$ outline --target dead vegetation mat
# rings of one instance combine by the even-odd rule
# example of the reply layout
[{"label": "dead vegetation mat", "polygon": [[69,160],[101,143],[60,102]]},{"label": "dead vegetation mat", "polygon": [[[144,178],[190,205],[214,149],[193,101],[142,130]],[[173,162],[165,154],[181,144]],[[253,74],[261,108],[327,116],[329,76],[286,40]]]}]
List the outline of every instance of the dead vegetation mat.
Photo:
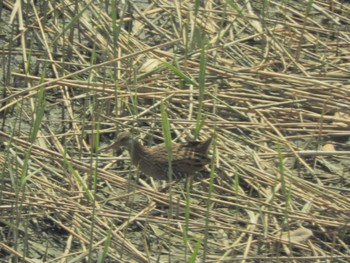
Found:
[{"label": "dead vegetation mat", "polygon": [[[349,262],[350,174],[350,115],[350,4],[346,1],[156,1],[149,3],[94,1],[1,1],[1,39],[2,91],[0,115],[2,119],[0,197],[0,257],[7,262],[300,262]],[[197,130],[201,139],[214,135],[211,164],[193,177],[191,187],[186,191],[183,181],[165,186],[139,173],[131,164],[127,153],[98,153],[98,148],[111,142],[119,131],[129,129],[148,146],[163,142],[161,107],[165,107],[174,141],[191,140]]]}]

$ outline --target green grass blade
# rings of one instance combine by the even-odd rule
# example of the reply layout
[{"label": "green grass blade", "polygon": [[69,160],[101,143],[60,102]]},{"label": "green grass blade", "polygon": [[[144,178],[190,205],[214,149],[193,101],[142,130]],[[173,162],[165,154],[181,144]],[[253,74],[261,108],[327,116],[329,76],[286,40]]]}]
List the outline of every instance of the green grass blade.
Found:
[{"label": "green grass blade", "polygon": [[162,126],[164,139],[168,155],[168,178],[171,183],[172,180],[172,142],[171,137],[170,126],[166,110],[166,105],[165,107],[164,103],[161,103],[161,108]]},{"label": "green grass blade", "polygon": [[197,256],[202,243],[202,240],[200,239],[198,239],[193,251],[192,255],[191,256],[191,257],[188,262],[191,263],[195,263],[196,261]]},{"label": "green grass blade", "polygon": [[204,120],[202,116],[203,101],[205,90],[206,70],[206,48],[205,44],[202,44],[200,60],[200,65],[199,82],[199,86],[198,108],[196,121],[195,136],[197,139],[202,126],[203,126]]},{"label": "green grass blade", "polygon": [[172,64],[167,62],[163,60],[161,60],[162,64],[172,71],[178,76],[182,79],[189,84],[193,85],[197,87],[200,85],[196,82],[196,81],[189,77],[182,71],[177,67]]},{"label": "green grass blade", "polygon": [[93,1],[91,0],[89,3],[85,4],[81,11],[76,14],[73,18],[63,29],[53,40],[52,43],[52,45],[58,41],[61,37],[64,34],[69,30],[73,28],[76,23],[77,23],[79,19],[85,11],[90,5]]},{"label": "green grass blade", "polygon": [[207,206],[205,222],[205,232],[203,255],[203,259],[205,262],[206,258],[208,244],[209,232],[210,212],[212,202],[211,198],[212,196],[214,181],[215,173],[215,162],[217,154],[216,148],[217,144],[216,135],[216,130],[214,130],[213,139],[213,153],[211,161],[211,167],[209,185],[207,201]]}]

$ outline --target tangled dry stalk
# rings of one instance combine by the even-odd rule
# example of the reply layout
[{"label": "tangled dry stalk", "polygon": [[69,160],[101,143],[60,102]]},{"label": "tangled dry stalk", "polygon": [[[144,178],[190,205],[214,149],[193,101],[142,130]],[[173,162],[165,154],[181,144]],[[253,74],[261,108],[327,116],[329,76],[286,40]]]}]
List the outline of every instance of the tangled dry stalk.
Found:
[{"label": "tangled dry stalk", "polygon": [[[14,257],[19,261],[34,262],[38,259],[48,262],[200,262],[348,262],[350,257],[349,238],[350,198],[349,194],[350,58],[350,3],[338,1],[219,1],[155,1],[149,4],[121,3],[94,0],[85,2],[62,0],[22,4],[3,1],[1,11],[4,28],[2,54],[1,136],[4,146],[0,156],[1,164],[0,191],[1,226],[0,257],[6,259]],[[164,189],[158,183],[139,174],[130,164],[127,153],[116,156],[98,153],[99,144],[108,144],[116,133],[128,127],[150,145],[163,141],[161,105],[165,106],[174,141],[189,139],[199,129],[199,137],[204,138],[215,132],[211,166],[193,178],[191,189],[186,190],[181,182]]]}]

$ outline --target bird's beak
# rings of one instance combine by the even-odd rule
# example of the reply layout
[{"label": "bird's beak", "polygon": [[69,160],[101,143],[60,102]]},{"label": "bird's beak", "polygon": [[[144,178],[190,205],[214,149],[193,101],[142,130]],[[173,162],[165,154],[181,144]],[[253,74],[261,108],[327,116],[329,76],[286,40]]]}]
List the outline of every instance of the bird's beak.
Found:
[{"label": "bird's beak", "polygon": [[112,143],[112,144],[105,147],[102,147],[100,150],[100,152],[102,152],[112,149],[117,149],[117,151],[120,147],[120,146],[119,142],[116,142]]}]

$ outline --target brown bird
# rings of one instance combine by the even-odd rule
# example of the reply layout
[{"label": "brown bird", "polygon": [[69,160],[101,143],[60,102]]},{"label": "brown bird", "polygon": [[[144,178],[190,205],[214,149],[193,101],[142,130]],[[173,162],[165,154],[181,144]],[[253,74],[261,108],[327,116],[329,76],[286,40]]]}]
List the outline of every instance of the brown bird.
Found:
[{"label": "brown bird", "polygon": [[[115,142],[106,148],[117,148],[122,147],[126,148],[130,155],[132,163],[137,167],[145,174],[156,179],[167,180],[169,164],[168,159],[168,153],[165,144],[161,144],[151,147],[144,147],[138,140],[134,140],[128,132],[122,132],[118,134]],[[204,166],[210,162],[210,158],[208,156],[208,152],[213,138],[211,137],[204,141],[194,142],[189,142],[185,144],[172,143],[172,169],[173,173],[172,176],[176,179],[187,176],[197,171],[201,170]]]}]

